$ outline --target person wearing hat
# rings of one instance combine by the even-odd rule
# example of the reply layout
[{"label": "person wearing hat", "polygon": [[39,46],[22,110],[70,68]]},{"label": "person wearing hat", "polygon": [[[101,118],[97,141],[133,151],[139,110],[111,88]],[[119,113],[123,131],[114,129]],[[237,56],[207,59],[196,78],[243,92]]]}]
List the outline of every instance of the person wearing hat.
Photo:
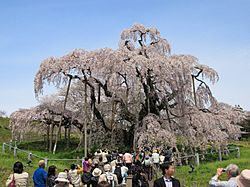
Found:
[{"label": "person wearing hat", "polygon": [[112,173],[111,172],[111,166],[110,164],[106,164],[105,163],[104,168],[105,173],[101,175],[100,175],[98,184],[99,183],[102,181],[105,181],[109,182],[109,183],[111,186],[112,187],[118,186],[118,180],[116,175]]},{"label": "person wearing hat", "polygon": [[46,183],[47,173],[44,169],[45,167],[45,162],[44,160],[40,160],[38,164],[39,166],[39,168],[35,170],[34,175],[33,173],[33,177],[34,187],[46,187]]},{"label": "person wearing hat", "polygon": [[248,169],[246,169],[242,171],[240,175],[236,177],[237,185],[239,187],[250,187],[250,170]]},{"label": "person wearing hat", "polygon": [[160,156],[157,150],[154,150],[152,156],[153,164],[156,169],[159,169]]},{"label": "person wearing hat", "polygon": [[53,186],[55,187],[73,187],[69,182],[69,180],[67,178],[67,174],[64,172],[60,172],[58,175],[58,176],[55,181],[56,183],[57,184]]},{"label": "person wearing hat", "polygon": [[147,156],[149,155],[145,156],[145,160],[142,162],[143,168],[146,173],[147,178],[148,180],[152,180],[152,165],[153,163],[151,161],[149,156]]},{"label": "person wearing hat", "polygon": [[[217,172],[216,174],[209,182],[210,187],[237,187],[236,177],[239,175],[239,169],[237,165],[233,164],[229,164],[226,168],[227,169],[219,168],[218,167]],[[226,172],[228,179],[228,181],[219,181],[218,178],[224,173],[222,172]]]},{"label": "person wearing hat", "polygon": [[168,163],[163,163],[161,167],[163,176],[160,178],[155,180],[154,183],[153,187],[180,187],[180,183],[179,180],[175,179],[173,176],[175,172],[175,166],[171,164],[174,162],[170,162]]},{"label": "person wearing hat", "polygon": [[102,174],[102,172],[99,168],[95,168],[92,173],[91,181],[92,187],[96,187],[98,183],[100,175]]}]

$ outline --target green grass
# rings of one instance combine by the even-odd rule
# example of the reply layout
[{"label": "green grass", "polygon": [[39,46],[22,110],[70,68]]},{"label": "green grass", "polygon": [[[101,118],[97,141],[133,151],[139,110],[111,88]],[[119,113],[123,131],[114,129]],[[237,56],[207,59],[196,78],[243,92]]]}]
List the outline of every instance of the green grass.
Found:
[{"label": "green grass", "polygon": [[[217,168],[220,167],[224,168],[228,165],[232,163],[238,165],[241,171],[242,170],[248,168],[249,170],[250,166],[250,149],[249,142],[242,142],[238,141],[240,142],[234,142],[234,145],[240,146],[241,153],[241,157],[239,158],[230,158],[226,160],[220,161],[222,162],[216,161],[215,161],[208,163],[200,164],[200,166],[195,168],[195,171],[192,173],[187,172],[191,170],[189,166],[178,166],[176,169],[175,177],[181,181],[181,182],[187,186],[193,186],[197,185],[199,187],[204,187],[208,186],[208,182],[216,173]],[[221,175],[221,180],[226,180],[226,174]]]},{"label": "green grass", "polygon": [[[229,157],[222,157],[226,160],[220,162],[215,160],[219,157],[213,154],[206,158],[206,161],[201,161],[200,167],[196,167],[194,173],[189,173],[190,169],[189,166],[177,166],[176,170],[175,177],[180,180],[182,184],[189,187],[194,186],[200,187],[204,187],[208,186],[208,181],[215,175],[217,167],[225,167],[231,163],[237,164],[240,168],[242,170],[250,167],[250,140],[245,140],[243,141],[238,141],[232,142],[231,147],[239,146],[241,151],[241,157],[238,159],[234,157],[237,154],[233,154]],[[53,158],[81,158],[83,155],[83,149],[77,151],[75,150],[77,142],[77,140],[71,142],[70,149],[64,149],[65,141],[59,141],[58,148],[58,153],[54,155],[46,151],[44,151],[45,147],[44,142],[40,141],[28,142],[23,142],[17,146],[42,157]],[[27,157],[27,153],[18,152],[16,159],[13,155],[13,150],[6,149],[5,153],[0,152],[0,183],[3,187],[7,178],[12,171],[12,169],[14,162],[19,161],[23,162],[25,166],[25,171],[30,174],[29,182],[29,186],[33,186],[32,179],[32,175],[37,167],[37,163],[41,159],[33,157],[33,163],[31,167],[26,167]],[[8,126],[9,121],[8,118],[0,118],[0,136],[1,150],[2,148],[2,142],[9,142],[11,135],[10,130]],[[62,171],[66,168],[69,168],[72,163],[76,163],[76,161],[49,161],[49,165],[56,165],[58,169],[58,172]],[[220,179],[226,179],[225,173]],[[80,164],[80,160],[78,163]]]},{"label": "green grass", "polygon": [[0,143],[7,142],[9,142],[11,139],[11,132],[9,128],[9,118],[6,118],[0,117]]},{"label": "green grass", "polygon": [[[40,159],[33,156],[33,162],[31,167],[27,166],[28,154],[23,152],[17,152],[17,157],[14,157],[13,152],[13,148],[11,151],[7,146],[5,149],[5,153],[2,153],[2,143],[6,142],[10,142],[11,138],[11,132],[9,128],[9,119],[0,117],[0,140],[1,148],[0,146],[1,151],[0,156],[0,187],[5,186],[5,183],[9,175],[11,174],[13,165],[16,161],[20,161],[24,164],[25,168],[24,170],[29,173],[29,186],[33,186],[32,175],[36,168],[37,168],[37,164]],[[77,156],[81,158],[83,154],[83,149],[76,151],[75,149],[77,145],[77,140],[73,140],[68,150],[62,149],[66,146],[64,141],[59,141],[58,148],[59,152],[55,155],[43,150],[45,150],[45,146],[43,141],[25,142],[19,143],[17,147],[26,150],[41,157],[54,158],[77,158]],[[72,163],[76,163],[76,161],[49,161],[48,165],[56,165],[58,169],[58,172],[62,171],[66,168],[69,168]]]}]

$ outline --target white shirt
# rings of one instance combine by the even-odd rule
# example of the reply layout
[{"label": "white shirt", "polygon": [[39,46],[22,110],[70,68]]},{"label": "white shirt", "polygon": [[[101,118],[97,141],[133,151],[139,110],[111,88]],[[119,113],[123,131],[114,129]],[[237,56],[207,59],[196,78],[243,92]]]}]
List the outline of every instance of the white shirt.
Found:
[{"label": "white shirt", "polygon": [[103,152],[101,153],[102,159],[103,164],[104,163],[108,162],[107,157],[108,153],[107,152]]},{"label": "white shirt", "polygon": [[230,178],[228,181],[218,181],[218,175],[215,175],[209,182],[210,187],[237,187],[237,182],[235,177]]},{"label": "white shirt", "polygon": [[126,184],[126,178],[124,176],[126,175],[124,174],[128,172],[128,168],[126,166],[122,166],[121,169],[121,174],[123,177],[123,179],[122,184]]},{"label": "white shirt", "polygon": [[163,177],[165,184],[166,187],[173,187],[172,182],[170,179],[165,179],[167,178]]},{"label": "white shirt", "polygon": [[153,162],[154,163],[159,163],[160,159],[159,161],[159,154],[158,153],[154,153],[152,154]]}]

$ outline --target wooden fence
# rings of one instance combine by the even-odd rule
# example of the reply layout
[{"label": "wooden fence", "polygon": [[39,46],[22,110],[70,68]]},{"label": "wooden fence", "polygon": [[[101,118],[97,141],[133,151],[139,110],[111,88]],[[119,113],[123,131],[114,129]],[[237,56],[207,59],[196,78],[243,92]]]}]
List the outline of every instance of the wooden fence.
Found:
[{"label": "wooden fence", "polygon": [[[16,144],[16,142],[14,145],[6,143],[3,143],[2,148],[2,152],[5,153],[8,146],[9,151],[13,150],[13,154],[15,158],[16,157],[18,153],[18,152],[22,152],[26,154],[27,154],[27,156],[28,160],[30,156],[35,157],[39,159],[45,160],[45,165],[47,168],[49,161],[84,161],[84,158],[70,159],[59,159],[43,157],[37,155],[25,150],[19,149]],[[198,154],[200,153],[196,153],[192,155],[183,156],[181,157],[177,157],[176,160],[193,159],[195,164],[198,166],[200,165],[200,157],[203,156],[203,157],[209,154],[210,153]],[[236,151],[236,157],[239,158],[240,156],[240,149],[239,147],[235,147],[237,148],[227,149],[228,152]],[[218,151],[213,153],[218,153],[218,160],[221,161],[222,161],[222,152],[220,148]]]},{"label": "wooden fence", "polygon": [[52,158],[42,157],[38,155],[34,154],[31,152],[25,150],[19,149],[16,145],[16,143],[14,146],[10,144],[6,143],[3,143],[2,148],[2,152],[5,153],[7,148],[10,151],[14,150],[13,151],[14,158],[15,157],[17,157],[18,152],[21,152],[27,154],[27,160],[31,159],[31,156],[45,161],[45,167],[48,167],[49,165],[49,161],[82,161],[80,162],[84,161],[84,158],[70,159],[58,159]]}]

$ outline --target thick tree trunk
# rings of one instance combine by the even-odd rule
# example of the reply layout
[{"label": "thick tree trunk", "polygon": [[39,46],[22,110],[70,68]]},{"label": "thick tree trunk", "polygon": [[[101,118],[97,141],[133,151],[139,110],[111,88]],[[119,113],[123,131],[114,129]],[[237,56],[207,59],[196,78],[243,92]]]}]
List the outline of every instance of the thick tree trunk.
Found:
[{"label": "thick tree trunk", "polygon": [[49,150],[50,140],[49,142],[50,138],[50,125],[47,125],[47,130],[46,143],[46,149]]},{"label": "thick tree trunk", "polygon": [[84,89],[85,94],[84,97],[84,110],[85,114],[84,125],[84,157],[87,157],[87,114],[88,116],[87,111],[87,84],[85,80]]},{"label": "thick tree trunk", "polygon": [[194,99],[195,105],[197,108],[197,100],[196,95],[195,86],[194,75],[192,75],[192,83],[193,89]]},{"label": "thick tree trunk", "polygon": [[68,128],[64,127],[64,137],[65,143],[67,140],[67,129]]},{"label": "thick tree trunk", "polygon": [[70,140],[71,126],[71,125],[70,123],[67,133],[68,131],[67,136],[68,136],[66,145],[67,147],[68,148],[69,148]]},{"label": "thick tree trunk", "polygon": [[116,108],[116,104],[113,97],[112,98],[112,107],[111,111],[112,111],[110,123],[111,123],[111,147],[114,148],[114,127],[115,129],[114,124],[115,120]]},{"label": "thick tree trunk", "polygon": [[[82,147],[85,137],[84,136],[84,132],[80,131],[80,141],[79,141],[77,149],[80,149]],[[85,153],[85,150],[84,151]]]},{"label": "thick tree trunk", "polygon": [[90,128],[89,143],[89,148],[91,148],[93,142],[92,141],[92,130],[94,122],[95,110],[95,104],[94,102],[92,106],[91,117]]},{"label": "thick tree trunk", "polygon": [[54,129],[54,125],[53,122],[50,126],[50,133],[49,146],[49,152],[52,152],[53,139]]}]

